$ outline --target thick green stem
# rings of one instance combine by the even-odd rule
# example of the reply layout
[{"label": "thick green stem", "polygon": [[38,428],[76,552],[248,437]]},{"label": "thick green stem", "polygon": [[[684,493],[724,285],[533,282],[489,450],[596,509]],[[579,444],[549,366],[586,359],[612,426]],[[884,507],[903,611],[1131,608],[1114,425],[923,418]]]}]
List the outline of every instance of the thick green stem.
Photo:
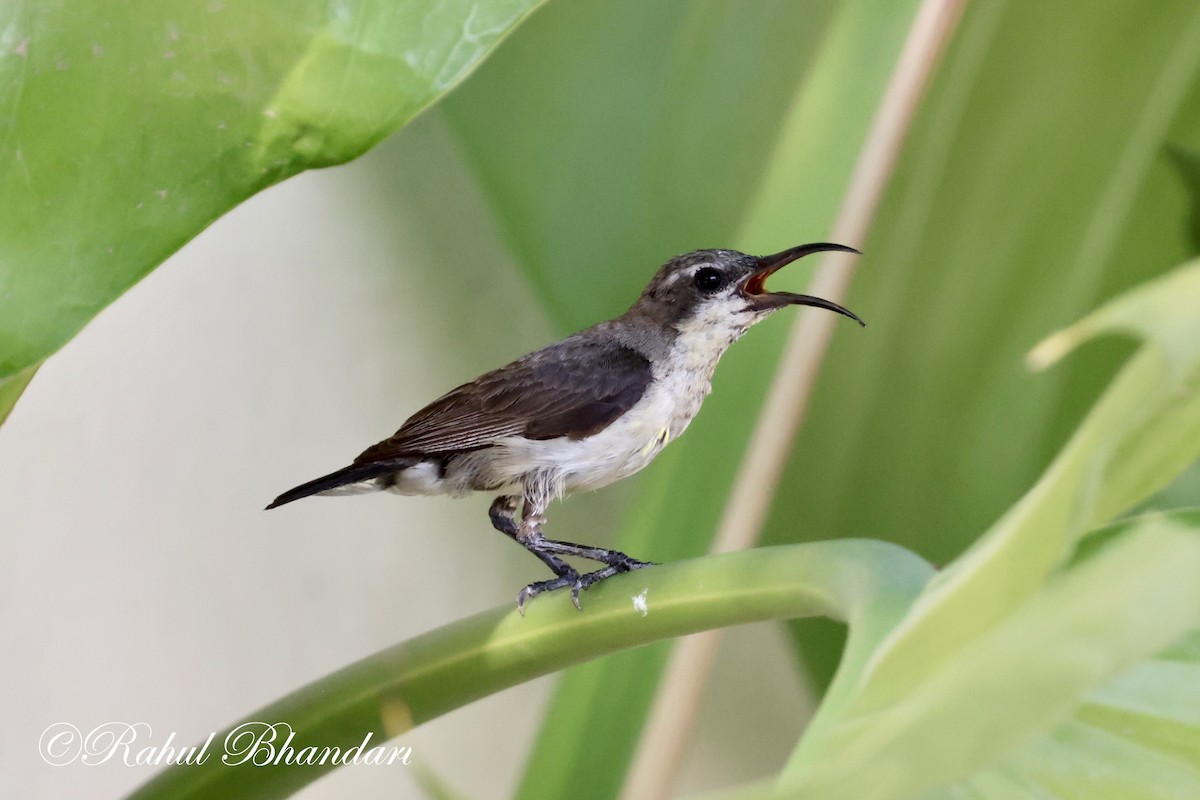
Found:
[{"label": "thick green stem", "polygon": [[[824,615],[848,622],[852,633],[837,683],[852,686],[867,654],[898,618],[932,574],[931,567],[910,552],[891,544],[862,540],[845,540],[767,548],[708,557],[643,570],[608,580],[585,594],[583,612],[576,611],[564,593],[533,600],[523,618],[511,607],[490,610],[430,632],[380,652],[309,685],[252,714],[241,722],[286,723],[296,732],[292,748],[355,747],[371,732],[373,747],[439,715],[516,684],[615,651],[713,628],[755,621]],[[232,766],[222,761],[225,737],[238,723],[214,738],[205,763],[170,767],[131,796],[135,798],[271,798],[287,796],[335,767],[331,765]]]}]

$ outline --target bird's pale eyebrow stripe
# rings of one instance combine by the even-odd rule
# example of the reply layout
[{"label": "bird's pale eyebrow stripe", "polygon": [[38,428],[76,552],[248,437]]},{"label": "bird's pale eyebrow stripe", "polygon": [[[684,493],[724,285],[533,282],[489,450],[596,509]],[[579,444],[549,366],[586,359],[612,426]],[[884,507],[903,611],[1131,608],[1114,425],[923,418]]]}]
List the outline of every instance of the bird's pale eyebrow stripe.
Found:
[{"label": "bird's pale eyebrow stripe", "polygon": [[712,266],[707,262],[690,265],[687,269],[670,274],[665,281],[665,285],[671,285],[683,278],[688,277],[693,277],[697,271],[707,266]]}]

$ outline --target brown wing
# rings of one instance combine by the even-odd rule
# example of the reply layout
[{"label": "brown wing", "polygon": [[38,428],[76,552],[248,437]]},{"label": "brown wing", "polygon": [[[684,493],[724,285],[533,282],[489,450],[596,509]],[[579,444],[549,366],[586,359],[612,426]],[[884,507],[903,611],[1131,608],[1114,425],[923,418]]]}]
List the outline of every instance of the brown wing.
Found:
[{"label": "brown wing", "polygon": [[355,465],[404,456],[459,452],[489,447],[499,437],[518,435],[540,440],[565,436],[576,440],[601,431],[640,400],[653,377],[649,360],[633,349],[575,337],[532,354],[455,389],[416,413],[390,438],[367,449],[355,461]]}]

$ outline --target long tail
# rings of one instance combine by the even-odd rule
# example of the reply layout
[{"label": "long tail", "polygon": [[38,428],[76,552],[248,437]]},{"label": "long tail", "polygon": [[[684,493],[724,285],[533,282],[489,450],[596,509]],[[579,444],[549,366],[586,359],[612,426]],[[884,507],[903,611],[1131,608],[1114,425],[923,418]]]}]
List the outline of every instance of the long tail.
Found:
[{"label": "long tail", "polygon": [[390,460],[388,461],[352,465],[300,485],[283,493],[265,508],[269,510],[302,498],[348,485],[365,481],[412,466],[414,460]]}]

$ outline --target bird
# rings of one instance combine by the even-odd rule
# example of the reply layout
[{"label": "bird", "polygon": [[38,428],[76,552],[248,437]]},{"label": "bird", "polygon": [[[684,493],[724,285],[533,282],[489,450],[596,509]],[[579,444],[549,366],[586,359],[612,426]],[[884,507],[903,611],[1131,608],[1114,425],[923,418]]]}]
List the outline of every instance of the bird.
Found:
[{"label": "bird", "polygon": [[[343,495],[386,490],[403,495],[466,495],[472,492],[497,493],[488,511],[493,527],[528,550],[550,569],[555,577],[531,583],[519,591],[516,605],[522,616],[529,599],[569,586],[573,604],[580,609],[580,592],[610,577],[654,565],[618,551],[546,538],[542,533],[548,504],[573,492],[598,489],[640,471],[687,428],[711,390],[711,380],[720,358],[749,328],[782,308],[795,305],[816,307],[839,313],[866,327],[862,319],[840,304],[814,296],[766,290],[766,279],[785,265],[816,252],[835,251],[860,254],[858,249],[819,241],[758,258],[735,250],[705,248],[667,260],[627,312],[562,339],[449,391],[408,418],[394,435],[367,448],[350,465],[286,491],[266,507],[272,509],[311,495]],[[582,574],[563,559],[574,556],[603,566]]]}]

